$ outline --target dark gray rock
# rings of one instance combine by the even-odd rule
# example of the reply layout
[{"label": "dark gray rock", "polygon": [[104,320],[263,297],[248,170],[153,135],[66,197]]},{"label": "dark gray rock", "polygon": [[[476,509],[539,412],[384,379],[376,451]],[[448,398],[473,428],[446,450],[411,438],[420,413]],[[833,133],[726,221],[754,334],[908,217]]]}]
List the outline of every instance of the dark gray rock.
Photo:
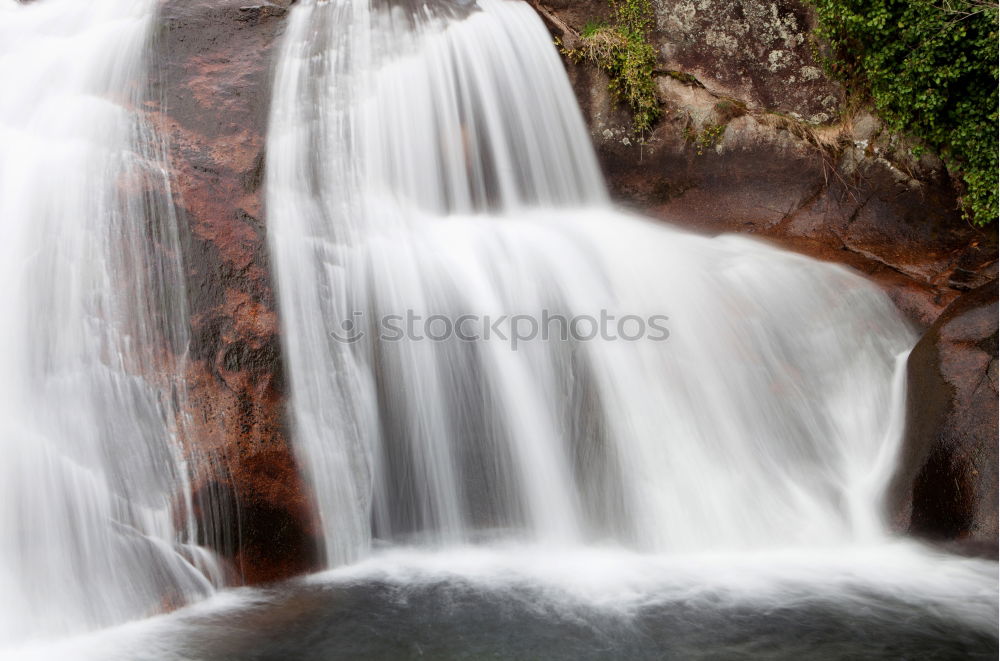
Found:
[{"label": "dark gray rock", "polygon": [[997,363],[998,341],[998,289],[996,281],[961,296],[951,304],[915,347],[908,361],[907,425],[899,472],[890,491],[890,506],[895,525],[900,531],[935,540],[960,540],[972,543],[987,543],[996,549],[998,534],[998,386]]}]

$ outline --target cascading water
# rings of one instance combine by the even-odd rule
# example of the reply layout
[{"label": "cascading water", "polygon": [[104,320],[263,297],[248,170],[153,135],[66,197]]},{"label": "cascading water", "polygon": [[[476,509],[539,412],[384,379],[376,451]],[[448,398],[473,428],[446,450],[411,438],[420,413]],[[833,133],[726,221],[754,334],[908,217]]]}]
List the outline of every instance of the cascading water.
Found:
[{"label": "cascading water", "polygon": [[887,536],[879,511],[902,431],[903,359],[915,338],[880,291],[850,272],[737,237],[707,239],[624,214],[609,204],[571,89],[543,26],[525,4],[506,0],[302,0],[292,9],[277,72],[267,156],[267,221],[279,291],[297,451],[316,494],[330,572],[257,590],[224,591],[186,610],[67,639],[23,642],[139,617],[204,594],[219,580],[211,557],[188,542],[195,536],[185,482],[183,358],[187,341],[176,225],[160,151],[135,112],[156,0],[41,0],[26,5],[0,0],[0,240],[7,287],[1,290],[0,407],[4,461],[0,466],[1,657],[118,660],[402,658],[703,659],[726,658],[997,658],[997,563],[949,555]]},{"label": "cascading water", "polygon": [[[442,545],[499,537],[561,547],[610,542],[646,551],[678,552],[876,541],[884,535],[880,503],[901,431],[902,381],[899,366],[914,337],[882,292],[843,269],[738,238],[707,239],[626,215],[611,208],[569,83],[542,23],[525,3],[498,0],[421,2],[334,0],[302,3],[293,10],[277,73],[268,149],[268,218],[283,320],[295,438],[305,472],[315,489],[331,566],[360,558],[375,539]],[[545,327],[551,337],[519,341]]]},{"label": "cascading water", "polygon": [[0,620],[0,646],[40,636],[74,632],[148,615],[210,592],[217,570],[211,557],[191,544],[194,532],[188,508],[173,503],[185,490],[186,471],[175,419],[184,392],[178,375],[188,338],[176,223],[160,149],[134,109],[143,99],[145,58],[156,8],[156,0],[49,0],[29,4],[0,0],[0,173],[0,269],[4,270],[0,304],[5,313],[0,329],[0,438],[3,450],[0,472],[0,589],[4,596]]}]

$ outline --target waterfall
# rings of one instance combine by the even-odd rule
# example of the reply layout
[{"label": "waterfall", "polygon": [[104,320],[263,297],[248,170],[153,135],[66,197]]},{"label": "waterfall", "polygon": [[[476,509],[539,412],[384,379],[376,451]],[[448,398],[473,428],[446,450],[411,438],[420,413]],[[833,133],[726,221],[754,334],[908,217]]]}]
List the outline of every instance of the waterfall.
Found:
[{"label": "waterfall", "polygon": [[277,69],[269,137],[266,185],[270,243],[278,287],[296,449],[317,501],[330,566],[362,558],[375,542],[431,546],[498,540],[525,541],[560,548],[604,543],[660,553],[877,542],[885,536],[880,505],[901,432],[902,363],[915,337],[883,293],[856,274],[745,238],[697,236],[621,212],[610,204],[577,104],[548,32],[527,4],[509,1],[306,0],[292,10]]},{"label": "waterfall", "polygon": [[5,285],[0,290],[0,430],[4,458],[0,465],[0,586],[4,596],[0,620],[0,645],[95,628],[151,614],[209,592],[219,574],[212,557],[192,544],[195,533],[189,503],[185,506],[187,472],[178,416],[184,397],[181,377],[188,327],[176,221],[161,146],[136,112],[144,97],[145,59],[157,4],[154,0],[49,0],[29,4],[0,0],[0,179],[0,268]]}]

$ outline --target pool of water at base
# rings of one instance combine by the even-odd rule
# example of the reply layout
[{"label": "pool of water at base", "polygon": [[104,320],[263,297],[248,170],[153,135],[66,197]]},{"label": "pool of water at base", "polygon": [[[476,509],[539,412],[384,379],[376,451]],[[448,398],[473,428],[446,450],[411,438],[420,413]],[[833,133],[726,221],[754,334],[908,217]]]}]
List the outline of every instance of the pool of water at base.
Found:
[{"label": "pool of water at base", "polygon": [[186,609],[77,638],[9,650],[10,659],[54,659],[246,661],[380,659],[993,659],[997,657],[997,562],[951,556],[910,544],[892,544],[879,547],[773,551],[764,553],[651,556],[610,549],[467,548],[433,551],[405,549],[385,550],[358,564],[264,588],[234,589]]}]

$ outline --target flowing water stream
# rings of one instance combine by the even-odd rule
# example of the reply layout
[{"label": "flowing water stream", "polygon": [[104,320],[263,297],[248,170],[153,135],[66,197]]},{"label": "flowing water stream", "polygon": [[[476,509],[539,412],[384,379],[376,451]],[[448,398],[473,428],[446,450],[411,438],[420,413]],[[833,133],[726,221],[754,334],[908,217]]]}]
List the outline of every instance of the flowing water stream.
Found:
[{"label": "flowing water stream", "polygon": [[[319,514],[328,572],[269,588],[229,590],[180,611],[65,640],[18,647],[16,658],[144,659],[515,658],[996,658],[997,563],[951,556],[890,535],[882,503],[902,439],[905,359],[916,337],[881,290],[854,273],[741,237],[706,238],[624,213],[610,203],[572,90],[547,30],[526,3],[509,0],[302,0],[292,7],[276,68],[267,151],[267,224],[281,315],[295,447]],[[176,413],[183,395],[178,376],[187,337],[176,238],[156,143],[135,117],[154,1],[110,0],[84,8],[74,0],[46,0],[27,6],[0,0],[0,73],[20,83],[0,96],[0,206],[6,281],[0,362],[4,434],[0,589],[15,599],[2,612],[0,644],[131,620],[211,591],[212,561],[187,543],[194,531],[170,503],[186,479]],[[135,228],[154,227],[155,242]]]},{"label": "flowing water stream", "polygon": [[[753,658],[794,658],[810,649],[819,657],[879,656],[995,653],[996,565],[949,558],[892,539],[884,517],[883,494],[895,465],[903,428],[904,364],[915,335],[881,291],[857,275],[744,238],[705,238],[626,214],[610,205],[572,90],[546,30],[527,4],[505,0],[447,1],[332,0],[300,3],[291,14],[276,74],[268,148],[267,197],[269,232],[282,315],[295,441],[304,470],[316,494],[329,566],[330,599],[301,633],[249,644],[263,658],[359,653],[378,658],[417,655],[587,658],[744,655]],[[859,611],[869,613],[876,643],[850,633]],[[937,653],[913,632],[952,628]],[[548,636],[545,631],[569,620],[588,631]],[[609,633],[609,613],[629,613],[623,632]],[[952,624],[933,624],[920,613],[926,606]],[[960,642],[966,625],[985,637]],[[838,622],[830,639],[819,622]]]},{"label": "flowing water stream", "polygon": [[192,545],[193,525],[175,505],[176,495],[185,492],[186,473],[175,420],[177,404],[183,396],[178,363],[188,340],[176,223],[159,146],[133,110],[143,97],[147,48],[157,4],[151,0],[108,0],[94,3],[54,0],[29,4],[0,0],[0,197],[0,309],[4,310],[0,331],[0,531],[0,646],[28,639],[107,626],[210,594],[216,565],[208,554]]},{"label": "flowing water stream", "polygon": [[[626,215],[610,206],[569,82],[540,21],[524,3],[484,0],[475,3],[305,2],[293,12],[277,75],[269,146],[268,213],[291,380],[296,443],[318,499],[332,567],[364,556],[374,541],[468,542],[483,535],[573,546],[604,540],[647,551],[670,552],[870,541],[883,535],[880,501],[901,432],[902,384],[893,379],[915,337],[879,289],[852,273],[741,238],[707,239]],[[550,337],[523,340],[536,326]]]}]

